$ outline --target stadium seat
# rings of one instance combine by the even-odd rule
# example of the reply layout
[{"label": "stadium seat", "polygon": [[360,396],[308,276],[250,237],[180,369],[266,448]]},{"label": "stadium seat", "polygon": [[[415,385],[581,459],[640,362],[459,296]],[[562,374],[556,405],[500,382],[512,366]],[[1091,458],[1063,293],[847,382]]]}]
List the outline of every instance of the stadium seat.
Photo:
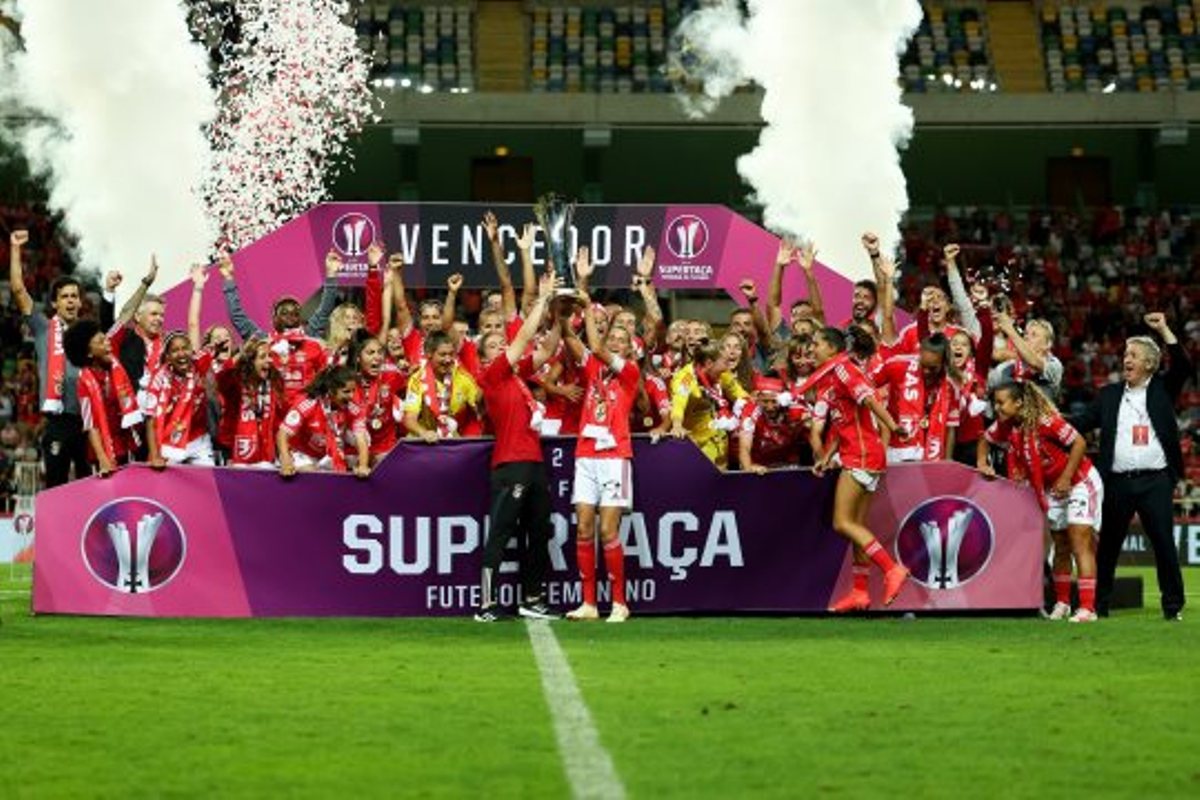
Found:
[{"label": "stadium seat", "polygon": [[465,1],[425,4],[392,0],[364,0],[358,11],[356,23],[359,45],[372,56],[371,78],[378,84],[432,91],[460,91],[474,89],[473,5]]}]

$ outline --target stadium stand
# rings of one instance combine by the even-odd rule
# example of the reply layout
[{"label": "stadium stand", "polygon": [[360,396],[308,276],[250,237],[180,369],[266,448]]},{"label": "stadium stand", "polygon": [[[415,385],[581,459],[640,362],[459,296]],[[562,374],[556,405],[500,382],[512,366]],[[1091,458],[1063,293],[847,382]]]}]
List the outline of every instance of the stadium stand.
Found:
[{"label": "stadium stand", "polygon": [[989,52],[986,13],[983,6],[972,4],[953,7],[935,3],[927,3],[925,16],[901,61],[901,82],[905,91],[917,93],[955,91],[996,91],[998,87]]},{"label": "stadium stand", "polygon": [[1195,90],[1200,88],[1200,41],[1195,33],[1200,2],[1175,2],[1047,3],[1041,7],[1041,32],[1046,65],[1048,87],[1055,92],[1159,92]]},{"label": "stadium stand", "polygon": [[358,9],[357,30],[360,46],[372,56],[372,76],[377,85],[415,89],[424,92],[442,91],[455,93],[475,89],[474,4],[465,2],[430,4],[398,3],[391,0],[365,0]]}]

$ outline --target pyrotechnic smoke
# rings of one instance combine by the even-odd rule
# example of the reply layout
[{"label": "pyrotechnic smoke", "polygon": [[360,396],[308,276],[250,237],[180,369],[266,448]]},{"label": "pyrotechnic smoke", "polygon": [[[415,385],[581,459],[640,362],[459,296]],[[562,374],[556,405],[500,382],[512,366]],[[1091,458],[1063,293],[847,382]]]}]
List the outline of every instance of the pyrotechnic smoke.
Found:
[{"label": "pyrotechnic smoke", "polygon": [[17,0],[15,7],[25,48],[12,56],[14,96],[24,111],[35,117],[16,132],[31,167],[48,179],[51,206],[64,214],[66,226],[77,238],[77,259],[84,269],[125,271],[127,291],[147,267],[153,252],[162,266],[158,286],[166,286],[185,278],[189,264],[208,256],[214,238],[199,190],[209,165],[209,150],[204,130],[214,113],[213,94],[207,81],[207,55],[191,41],[182,4],[168,0],[106,0],[102,2],[71,0]]},{"label": "pyrotechnic smoke", "polygon": [[763,206],[765,226],[778,233],[815,241],[821,252],[820,260],[849,276],[870,274],[859,240],[862,231],[877,231],[885,251],[894,251],[900,242],[898,223],[909,205],[898,151],[912,136],[913,114],[902,102],[898,81],[898,55],[923,18],[918,0],[749,0],[749,17],[742,19],[735,0],[725,0],[686,17],[676,38],[681,55],[672,66],[675,78],[690,82],[699,90],[682,94],[686,109],[693,114],[708,113],[719,99],[751,80],[764,90],[762,115],[766,124],[755,149],[738,160],[738,173],[752,186],[756,202]]},{"label": "pyrotechnic smoke", "polygon": [[376,117],[377,101],[368,89],[369,59],[357,46],[355,30],[347,21],[348,6],[345,0],[236,0],[233,6],[240,39],[224,44],[219,80],[223,92],[221,109],[211,133],[215,165],[204,192],[219,229],[221,248],[238,248],[272,231],[326,196],[326,179],[334,176],[345,160],[347,139]]}]

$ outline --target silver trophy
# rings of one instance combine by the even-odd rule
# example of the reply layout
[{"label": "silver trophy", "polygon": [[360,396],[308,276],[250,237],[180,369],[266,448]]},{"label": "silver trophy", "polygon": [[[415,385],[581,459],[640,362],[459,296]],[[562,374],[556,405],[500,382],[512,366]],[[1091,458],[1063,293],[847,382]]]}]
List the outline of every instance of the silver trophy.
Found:
[{"label": "silver trophy", "polygon": [[534,214],[544,233],[547,251],[548,269],[554,273],[560,285],[556,292],[555,307],[559,315],[573,313],[573,309],[567,307],[577,302],[575,269],[570,250],[570,234],[576,203],[552,191],[540,197],[534,206]]}]

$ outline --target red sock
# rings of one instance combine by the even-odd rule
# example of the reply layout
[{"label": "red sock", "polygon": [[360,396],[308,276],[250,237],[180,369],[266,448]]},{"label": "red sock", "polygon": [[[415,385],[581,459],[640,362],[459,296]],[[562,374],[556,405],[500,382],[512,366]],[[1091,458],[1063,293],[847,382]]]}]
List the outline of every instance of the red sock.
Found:
[{"label": "red sock", "polygon": [[1079,607],[1091,611],[1095,611],[1095,602],[1096,578],[1086,578],[1080,577],[1078,581]]},{"label": "red sock", "polygon": [[1069,605],[1070,601],[1070,593],[1072,577],[1070,573],[1060,573],[1056,572],[1052,574],[1053,580],[1056,602]]},{"label": "red sock", "polygon": [[885,573],[897,566],[877,539],[872,539],[870,544],[863,551],[870,559],[881,571]]},{"label": "red sock", "polygon": [[624,573],[624,557],[623,548],[619,539],[614,539],[603,545],[604,557],[608,574],[611,582],[613,604],[626,605]]},{"label": "red sock", "polygon": [[869,578],[870,564],[864,564],[854,563],[852,566],[852,587],[855,592],[861,592],[866,593],[869,589]]},{"label": "red sock", "polygon": [[596,605],[596,564],[595,539],[592,540],[577,540],[576,551],[577,563],[581,579],[583,600],[585,604]]}]

